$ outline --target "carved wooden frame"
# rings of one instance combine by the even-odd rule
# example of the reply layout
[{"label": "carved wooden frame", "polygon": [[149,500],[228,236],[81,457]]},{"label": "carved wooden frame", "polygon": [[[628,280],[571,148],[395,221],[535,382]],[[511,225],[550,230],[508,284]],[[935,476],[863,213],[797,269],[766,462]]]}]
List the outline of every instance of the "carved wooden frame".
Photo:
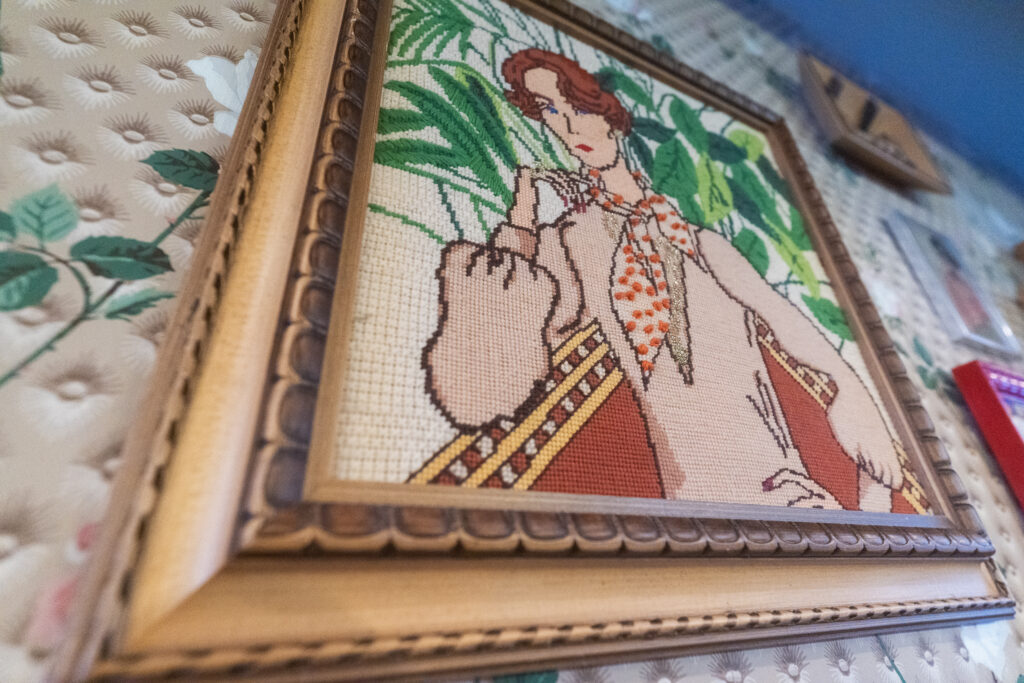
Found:
[{"label": "carved wooden frame", "polygon": [[[207,229],[142,411],[125,446],[126,461],[72,620],[74,632],[57,659],[55,678],[238,675],[288,680],[310,674],[339,680],[530,669],[543,665],[661,655],[1009,617],[1014,606],[990,561],[991,546],[782,119],[756,104],[562,0],[516,0],[516,5],[611,50],[622,60],[688,90],[766,132],[807,220],[812,239],[833,282],[903,441],[918,465],[937,515],[921,516],[603,499],[582,506],[578,496],[549,496],[522,507],[472,494],[456,508],[411,494],[351,503],[321,495],[308,482],[310,444],[333,407],[320,378],[336,376],[338,354],[323,354],[345,329],[348,296],[336,295],[362,222],[372,149],[377,107],[390,0],[281,0],[240,125],[221,179]],[[523,598],[487,594],[485,588],[513,576]],[[784,590],[751,590],[752,571],[773,585],[793,584]],[[700,590],[675,585],[682,571]],[[475,585],[482,591],[468,600],[462,589]]]}]

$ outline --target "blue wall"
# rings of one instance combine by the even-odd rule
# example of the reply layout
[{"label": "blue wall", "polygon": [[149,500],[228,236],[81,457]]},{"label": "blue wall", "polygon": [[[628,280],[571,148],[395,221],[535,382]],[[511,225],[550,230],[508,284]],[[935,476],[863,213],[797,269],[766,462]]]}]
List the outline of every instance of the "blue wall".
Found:
[{"label": "blue wall", "polygon": [[1013,0],[761,0],[753,4],[771,7],[796,25],[810,50],[903,111],[914,124],[1024,191],[1024,2]]}]

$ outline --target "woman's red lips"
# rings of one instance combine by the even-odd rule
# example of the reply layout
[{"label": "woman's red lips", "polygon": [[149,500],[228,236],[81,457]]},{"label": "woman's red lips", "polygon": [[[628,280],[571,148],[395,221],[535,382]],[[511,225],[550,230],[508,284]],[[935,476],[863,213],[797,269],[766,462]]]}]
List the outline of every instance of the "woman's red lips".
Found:
[{"label": "woman's red lips", "polygon": [[585,152],[589,152],[593,151],[593,148],[585,144],[579,144],[575,147]]}]

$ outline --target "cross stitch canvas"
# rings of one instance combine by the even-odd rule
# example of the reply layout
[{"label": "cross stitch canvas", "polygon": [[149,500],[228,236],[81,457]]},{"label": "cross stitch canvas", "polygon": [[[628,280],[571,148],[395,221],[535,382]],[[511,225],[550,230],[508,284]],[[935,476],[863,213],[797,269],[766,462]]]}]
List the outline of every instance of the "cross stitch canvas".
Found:
[{"label": "cross stitch canvas", "polygon": [[397,0],[393,13],[365,230],[363,234],[337,426],[334,472],[339,480],[440,487],[561,493],[909,513],[927,513],[927,504],[765,137],[739,121],[501,2],[489,0]]}]

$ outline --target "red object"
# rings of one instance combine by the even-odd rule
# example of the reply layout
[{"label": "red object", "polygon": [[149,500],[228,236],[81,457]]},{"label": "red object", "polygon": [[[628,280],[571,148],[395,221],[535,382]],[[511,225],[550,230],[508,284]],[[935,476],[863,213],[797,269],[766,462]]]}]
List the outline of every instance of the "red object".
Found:
[{"label": "red object", "polygon": [[979,360],[953,368],[952,374],[985,439],[999,464],[1020,505],[1024,509],[1024,439],[1013,422],[1009,411],[1004,401],[1009,400],[1024,403],[1024,378]]}]

